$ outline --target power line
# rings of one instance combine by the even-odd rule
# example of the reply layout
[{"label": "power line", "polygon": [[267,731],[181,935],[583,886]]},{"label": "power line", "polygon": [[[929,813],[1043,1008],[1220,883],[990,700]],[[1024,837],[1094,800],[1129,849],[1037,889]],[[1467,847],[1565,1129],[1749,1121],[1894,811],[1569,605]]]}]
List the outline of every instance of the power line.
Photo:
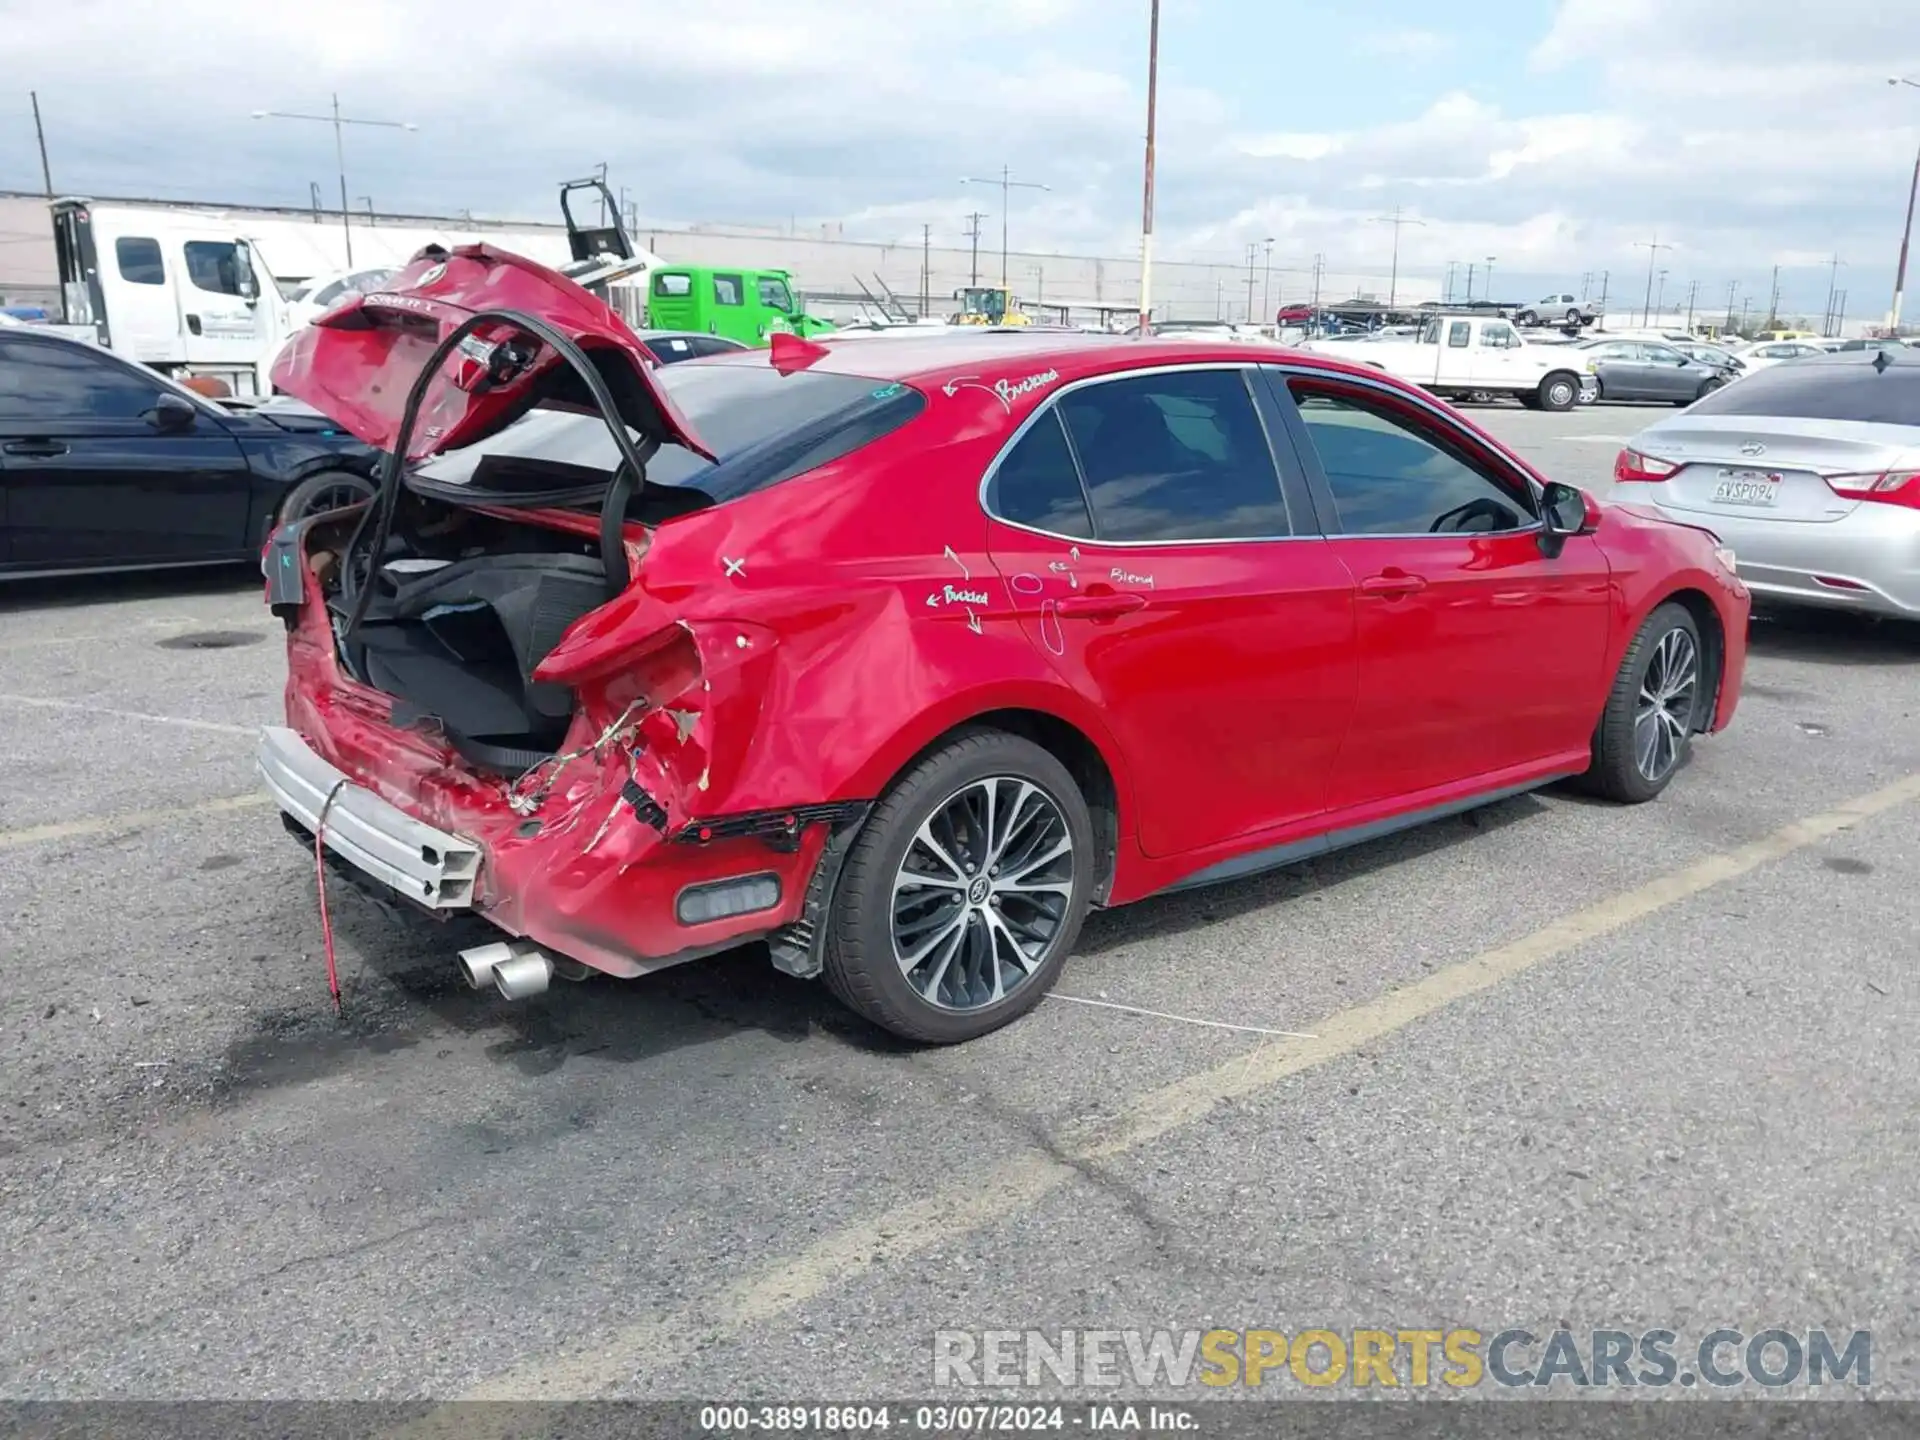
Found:
[{"label": "power line", "polygon": [[996,184],[1002,189],[1002,289],[1008,288],[1008,214],[1011,188],[1026,188],[1049,192],[1051,187],[1042,183],[1016,180],[1011,178],[1009,166],[1003,164],[1001,177],[997,180],[963,177],[961,184]]}]

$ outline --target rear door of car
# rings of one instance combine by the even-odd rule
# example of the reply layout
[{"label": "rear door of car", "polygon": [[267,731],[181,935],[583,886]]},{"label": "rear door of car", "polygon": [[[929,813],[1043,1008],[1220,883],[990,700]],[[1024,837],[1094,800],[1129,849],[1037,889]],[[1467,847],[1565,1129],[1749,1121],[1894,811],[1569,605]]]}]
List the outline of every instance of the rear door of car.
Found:
[{"label": "rear door of car", "polygon": [[250,470],[237,443],[210,408],[201,408],[192,427],[169,434],[155,428],[153,407],[165,387],[151,373],[80,345],[0,333],[0,485],[4,486],[10,562],[33,567],[181,562],[242,553],[259,538],[249,534]]},{"label": "rear door of car", "polygon": [[1583,756],[1598,714],[1611,612],[1609,565],[1594,537],[1572,536],[1557,556],[1544,553],[1532,486],[1522,472],[1441,410],[1389,387],[1346,377],[1293,372],[1280,378],[1322,528],[1357,584],[1358,690],[1352,726],[1331,785],[1334,808],[1376,805],[1385,813],[1499,785],[1498,776],[1538,771],[1540,763]]},{"label": "rear door of car", "polygon": [[1276,403],[1250,365],[1205,364],[1122,373],[1068,387],[1029,418],[989,472],[983,492],[991,554],[1030,636],[1065,680],[1103,709],[1132,781],[1141,847],[1154,856],[1176,855],[1319,813],[1326,805],[1326,779],[1343,742],[1355,688],[1352,578],[1313,525],[1311,506]]}]

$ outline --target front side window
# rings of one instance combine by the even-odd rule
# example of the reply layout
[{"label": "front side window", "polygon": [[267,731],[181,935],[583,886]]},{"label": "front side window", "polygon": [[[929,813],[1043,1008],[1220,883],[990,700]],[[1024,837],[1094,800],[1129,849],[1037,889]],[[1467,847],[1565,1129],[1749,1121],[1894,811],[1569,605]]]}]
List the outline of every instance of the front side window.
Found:
[{"label": "front side window", "polygon": [[740,275],[714,275],[713,280],[715,303],[724,306],[740,306],[743,302],[743,283]]},{"label": "front side window", "polygon": [[239,246],[232,242],[189,241],[183,247],[189,279],[197,289],[211,293],[239,296],[245,294],[241,281],[244,268],[239,253]]},{"label": "front side window", "polygon": [[760,277],[756,283],[757,295],[760,304],[764,307],[773,309],[782,313],[791,313],[794,307],[790,292],[784,281],[773,277]]},{"label": "front side window", "polygon": [[1353,388],[1295,378],[1289,384],[1337,508],[1337,532],[1349,535],[1395,535],[1491,533],[1521,529],[1534,522],[1530,504],[1483,471],[1461,441],[1407,409]]},{"label": "front side window", "polygon": [[142,237],[121,237],[115,240],[116,263],[121,278],[129,283],[145,285],[161,285],[166,282],[161,250],[156,240]]},{"label": "front side window", "polygon": [[114,361],[77,345],[0,340],[0,420],[136,420],[153,407],[163,387]]},{"label": "front side window", "polygon": [[1100,382],[1066,394],[1057,403],[1090,499],[1096,539],[1171,543],[1193,540],[1287,536],[1291,531],[1271,448],[1249,391],[1247,371],[1234,369],[1172,371]]}]

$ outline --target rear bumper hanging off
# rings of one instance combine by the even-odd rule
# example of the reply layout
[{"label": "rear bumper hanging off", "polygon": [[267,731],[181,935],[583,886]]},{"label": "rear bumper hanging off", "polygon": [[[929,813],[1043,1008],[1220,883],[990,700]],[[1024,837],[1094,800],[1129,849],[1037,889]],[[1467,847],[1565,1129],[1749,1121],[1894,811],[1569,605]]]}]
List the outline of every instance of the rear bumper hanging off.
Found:
[{"label": "rear bumper hanging off", "polygon": [[481,861],[480,847],[416,820],[359,785],[319,755],[292,729],[271,726],[263,728],[257,762],[268,788],[283,811],[309,832],[318,833],[325,813],[324,842],[328,850],[366,874],[421,905],[434,910],[471,910]]}]

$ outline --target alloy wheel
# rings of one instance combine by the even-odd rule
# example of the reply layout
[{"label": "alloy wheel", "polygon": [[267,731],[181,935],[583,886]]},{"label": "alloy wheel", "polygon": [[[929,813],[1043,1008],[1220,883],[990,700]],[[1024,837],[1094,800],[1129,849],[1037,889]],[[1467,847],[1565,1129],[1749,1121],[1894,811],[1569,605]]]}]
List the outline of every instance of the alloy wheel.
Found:
[{"label": "alloy wheel", "polygon": [[322,487],[306,498],[298,513],[284,516],[284,524],[352,506],[369,498],[371,487],[344,481]]},{"label": "alloy wheel", "polygon": [[1655,646],[1642,680],[1634,724],[1635,767],[1646,781],[1659,782],[1676,767],[1692,727],[1699,684],[1698,648],[1693,636],[1683,628],[1667,630]]},{"label": "alloy wheel", "polygon": [[945,1010],[973,1010],[999,1002],[1028,982],[1050,959],[1070,913],[1077,876],[1072,836],[1060,805],[1040,786],[1015,776],[992,776],[966,784],[940,803],[913,835],[894,877],[890,923],[894,956],[910,986],[927,1002]]}]

